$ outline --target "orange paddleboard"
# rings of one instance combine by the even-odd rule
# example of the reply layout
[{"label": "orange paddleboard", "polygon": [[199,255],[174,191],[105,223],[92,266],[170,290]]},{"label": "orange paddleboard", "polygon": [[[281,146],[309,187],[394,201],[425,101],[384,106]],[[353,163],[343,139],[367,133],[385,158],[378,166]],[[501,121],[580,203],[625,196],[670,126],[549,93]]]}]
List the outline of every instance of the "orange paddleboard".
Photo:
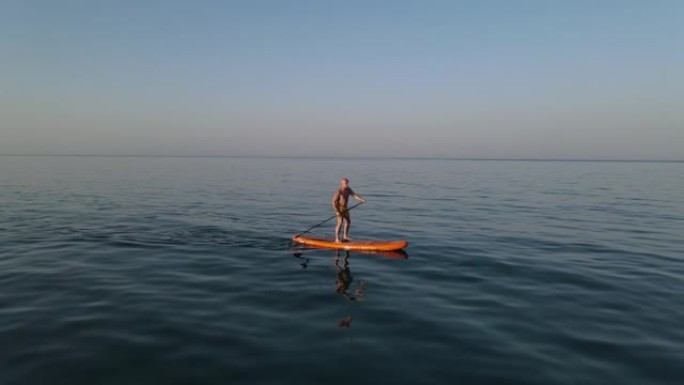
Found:
[{"label": "orange paddleboard", "polygon": [[385,251],[399,250],[405,248],[408,244],[408,242],[404,240],[384,241],[374,240],[354,240],[336,243],[333,239],[307,236],[294,236],[292,239],[293,242],[315,247],[335,249],[354,250],[361,250],[372,251],[376,250]]},{"label": "orange paddleboard", "polygon": [[[404,249],[400,249],[398,250],[342,250],[346,253],[351,253],[361,255],[376,255],[381,256],[392,259],[408,259],[408,255]],[[293,250],[295,254],[302,255],[300,254],[316,251],[321,251],[321,248],[311,247],[306,246],[301,248],[295,249]],[[334,251],[339,253],[341,249],[335,249]],[[334,249],[330,249],[327,251],[332,251]]]}]

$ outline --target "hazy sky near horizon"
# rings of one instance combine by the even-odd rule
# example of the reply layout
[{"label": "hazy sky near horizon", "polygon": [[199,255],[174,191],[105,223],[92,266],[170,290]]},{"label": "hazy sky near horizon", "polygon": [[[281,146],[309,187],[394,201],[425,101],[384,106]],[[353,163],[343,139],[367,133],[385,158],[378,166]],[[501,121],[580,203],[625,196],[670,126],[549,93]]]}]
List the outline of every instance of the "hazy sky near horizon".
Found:
[{"label": "hazy sky near horizon", "polygon": [[423,1],[323,0],[301,1],[62,1],[4,0],[0,6],[0,153],[59,154],[224,155],[360,156],[639,159],[684,159],[684,1],[653,0],[587,1]]}]

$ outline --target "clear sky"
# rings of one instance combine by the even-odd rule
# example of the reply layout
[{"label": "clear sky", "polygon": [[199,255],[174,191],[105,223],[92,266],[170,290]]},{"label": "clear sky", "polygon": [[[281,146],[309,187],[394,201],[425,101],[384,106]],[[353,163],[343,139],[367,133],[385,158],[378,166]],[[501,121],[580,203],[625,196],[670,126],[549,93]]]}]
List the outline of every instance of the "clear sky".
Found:
[{"label": "clear sky", "polygon": [[67,154],[364,156],[506,158],[684,159],[684,1],[634,0],[443,1],[355,0],[134,1],[4,0],[0,4],[0,153]]}]

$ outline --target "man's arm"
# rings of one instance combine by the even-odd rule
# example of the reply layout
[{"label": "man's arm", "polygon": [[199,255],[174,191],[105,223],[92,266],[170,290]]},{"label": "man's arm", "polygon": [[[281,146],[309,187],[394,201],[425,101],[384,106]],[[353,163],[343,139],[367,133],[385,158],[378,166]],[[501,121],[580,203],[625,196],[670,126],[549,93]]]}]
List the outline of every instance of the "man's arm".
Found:
[{"label": "man's arm", "polygon": [[364,203],[367,201],[360,195],[352,191],[352,195],[355,199]]},{"label": "man's arm", "polygon": [[334,195],[333,194],[332,203],[331,201],[334,211],[337,213],[339,213],[339,204],[340,190],[336,191]]}]

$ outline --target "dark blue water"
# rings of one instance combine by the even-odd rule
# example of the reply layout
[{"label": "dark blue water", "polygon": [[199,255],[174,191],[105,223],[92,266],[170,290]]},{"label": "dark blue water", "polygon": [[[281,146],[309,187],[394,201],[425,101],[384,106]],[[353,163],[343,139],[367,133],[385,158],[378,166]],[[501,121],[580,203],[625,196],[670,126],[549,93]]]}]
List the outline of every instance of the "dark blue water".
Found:
[{"label": "dark blue water", "polygon": [[[679,384],[684,374],[684,163],[571,162],[339,159],[50,157],[0,157],[0,384],[337,384],[360,383],[425,384]],[[352,212],[352,237],[409,240],[408,259],[321,250],[294,252],[288,238],[332,215],[329,199],[343,176],[369,201]],[[331,236],[333,223],[328,222],[315,232]]]}]

